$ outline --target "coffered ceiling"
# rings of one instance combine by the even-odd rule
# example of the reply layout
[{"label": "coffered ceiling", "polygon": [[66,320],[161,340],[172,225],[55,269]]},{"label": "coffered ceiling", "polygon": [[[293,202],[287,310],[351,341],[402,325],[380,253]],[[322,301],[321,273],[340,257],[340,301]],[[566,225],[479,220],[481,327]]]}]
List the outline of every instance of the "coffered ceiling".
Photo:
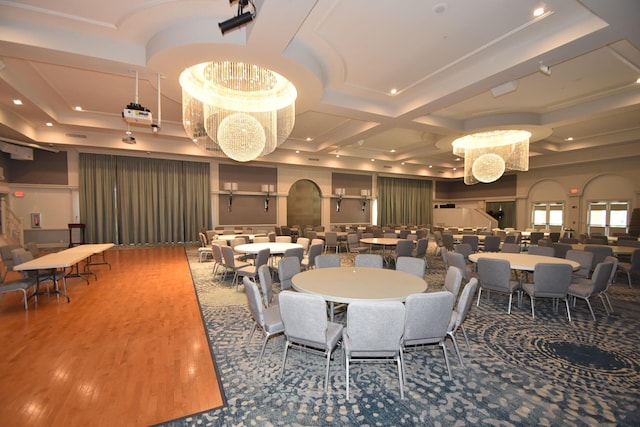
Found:
[{"label": "coffered ceiling", "polygon": [[[177,77],[184,68],[200,62],[227,60],[250,62],[270,68],[290,79],[297,87],[296,122],[291,136],[279,149],[257,162],[298,164],[447,178],[462,177],[462,162],[451,153],[451,140],[466,134],[491,129],[520,128],[532,131],[530,168],[537,168],[640,155],[640,3],[636,0],[553,0],[542,2],[531,0],[408,0],[403,2],[376,0],[255,0],[256,20],[222,36],[217,24],[237,14],[237,4],[222,0],[159,0],[63,1],[28,0],[0,2],[0,140],[58,150],[81,146],[86,150],[107,150],[122,154],[137,152],[171,156],[212,157],[187,138],[182,125],[181,92]],[[136,97],[136,71],[139,103],[152,111],[155,120],[160,119],[160,131],[154,134],[149,126],[131,126],[136,144],[123,143],[127,126],[120,113]],[[533,14],[539,6],[546,10],[540,17]]]}]

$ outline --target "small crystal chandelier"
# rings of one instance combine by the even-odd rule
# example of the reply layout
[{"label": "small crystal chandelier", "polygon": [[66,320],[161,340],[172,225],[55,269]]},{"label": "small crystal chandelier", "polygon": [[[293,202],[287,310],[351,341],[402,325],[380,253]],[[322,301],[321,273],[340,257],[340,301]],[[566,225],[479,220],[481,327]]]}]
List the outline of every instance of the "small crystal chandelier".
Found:
[{"label": "small crystal chandelier", "polygon": [[457,139],[453,143],[453,154],[465,158],[464,173],[464,183],[468,185],[480,182],[487,183],[493,182],[500,178],[506,170],[528,171],[529,165],[529,140],[532,133],[522,130],[497,130],[468,135]]},{"label": "small crystal chandelier", "polygon": [[272,152],[285,141],[292,131],[295,121],[295,103],[297,92],[293,84],[282,76],[268,69],[252,64],[222,61],[197,64],[186,69],[182,72],[179,79],[183,96],[183,124],[186,132],[193,141],[207,151],[242,162],[249,161]]}]

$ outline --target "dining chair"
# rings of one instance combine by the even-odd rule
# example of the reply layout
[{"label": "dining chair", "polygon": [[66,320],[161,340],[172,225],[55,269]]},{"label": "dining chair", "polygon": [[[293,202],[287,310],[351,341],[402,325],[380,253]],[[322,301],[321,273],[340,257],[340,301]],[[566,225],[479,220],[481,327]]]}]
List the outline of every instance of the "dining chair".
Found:
[{"label": "dining chair", "polygon": [[273,305],[278,305],[277,295],[274,295],[273,288],[273,282],[272,278],[271,269],[268,264],[262,264],[258,269],[258,280],[260,284],[260,288],[263,300],[264,306],[269,307]]},{"label": "dining chair", "polygon": [[546,256],[553,257],[555,254],[555,250],[553,247],[549,246],[539,246],[535,245],[537,246],[529,246],[528,250],[528,254],[533,255]]},{"label": "dining chair", "polygon": [[315,259],[315,269],[328,268],[335,268],[340,267],[341,261],[340,256],[336,254],[319,254]]},{"label": "dining chair", "polygon": [[347,236],[347,245],[349,252],[359,254],[366,253],[370,251],[370,247],[361,243],[357,233],[349,233]]},{"label": "dining chair", "polygon": [[607,286],[601,294],[608,304],[610,313],[614,313],[614,310],[608,295],[608,291],[615,281],[616,276],[618,271],[619,262],[618,258],[611,256],[606,257],[604,262],[610,262],[614,265],[608,281]]},{"label": "dining chair", "polygon": [[240,261],[235,258],[233,250],[230,246],[221,246],[220,248],[222,253],[223,261],[224,266],[226,271],[234,274],[233,278],[232,285],[236,285],[236,291],[238,288],[237,282],[238,276],[237,271],[238,269],[251,266],[251,264],[246,262]]},{"label": "dining chair", "polygon": [[426,271],[426,261],[421,258],[415,258],[408,256],[402,256],[397,258],[396,265],[396,271],[406,272],[413,275],[417,277],[424,278]]},{"label": "dining chair", "polygon": [[335,252],[337,255],[339,248],[339,244],[337,232],[326,232],[325,235],[325,239],[324,252],[326,252],[331,249],[335,248]]},{"label": "dining chair", "polygon": [[0,256],[5,269],[1,279],[4,280],[9,272],[13,271],[13,267],[16,263],[12,256],[12,251],[15,249],[19,249],[23,247],[19,245],[14,244],[12,245],[5,245],[0,247]]},{"label": "dining chair", "polygon": [[278,235],[277,237],[276,235],[275,242],[278,243],[292,243],[292,239],[290,235],[286,236],[284,235]]},{"label": "dining chair", "polygon": [[448,291],[452,293],[455,297],[457,299],[462,282],[463,278],[463,274],[460,268],[454,266],[450,266],[447,271],[444,282],[443,289]]},{"label": "dining chair", "polygon": [[295,346],[304,349],[315,349],[323,353],[326,358],[326,366],[324,382],[324,392],[328,392],[329,371],[331,356],[338,343],[343,336],[343,325],[328,321],[326,309],[326,302],[322,296],[313,294],[284,291],[279,294],[279,308],[284,327],[284,332],[286,339],[283,357],[281,374],[284,375],[287,356],[289,348]]},{"label": "dining chair", "polygon": [[454,245],[454,238],[452,234],[448,233],[443,233],[442,236],[442,242],[444,247],[449,251],[453,251],[455,250]]},{"label": "dining chair", "polygon": [[515,280],[511,280],[511,269],[510,262],[507,260],[484,258],[482,257],[477,260],[477,267],[479,286],[476,306],[478,307],[483,289],[487,291],[487,300],[491,291],[508,294],[509,296],[508,308],[507,313],[511,314],[512,299],[514,293],[518,293],[518,306],[520,303],[520,282]]},{"label": "dining chair", "polygon": [[570,264],[554,263],[537,263],[534,268],[533,283],[522,283],[522,290],[530,297],[532,318],[535,319],[535,310],[534,306],[536,298],[551,298],[554,310],[557,314],[559,301],[564,299],[566,307],[568,320],[571,322],[570,310],[567,293],[572,280],[572,274],[573,270]]},{"label": "dining chair", "polygon": [[457,344],[456,333],[458,329],[462,330],[468,351],[471,352],[471,348],[466,331],[463,325],[471,306],[476,291],[478,286],[478,282],[477,278],[472,278],[464,287],[456,308],[453,312],[447,331],[447,333],[451,338],[461,366],[464,366],[458,343]]},{"label": "dining chair", "polygon": [[29,289],[33,288],[33,292],[34,302],[37,303],[37,282],[35,277],[31,277],[27,276],[20,279],[12,280],[5,282],[4,277],[0,278],[0,295],[13,292],[21,292],[23,295],[22,301],[24,309],[28,310]]},{"label": "dining chair", "polygon": [[201,232],[199,235],[200,247],[198,248],[199,258],[199,262],[203,262],[203,260],[209,259],[213,259],[213,250],[211,246],[207,241],[206,234]]},{"label": "dining chair", "polygon": [[258,270],[260,266],[268,264],[270,255],[270,248],[265,248],[258,251],[254,260],[254,264],[249,264],[236,268],[234,272],[235,273],[234,282],[236,285],[236,291],[238,290],[239,280],[235,280],[241,277],[249,277],[255,281],[258,275]]},{"label": "dining chair", "polygon": [[626,274],[628,282],[628,287],[631,288],[632,286],[632,275],[640,273],[640,249],[635,249],[632,253],[631,257],[630,262],[619,262],[618,266],[618,270]]},{"label": "dining chair", "polygon": [[415,249],[413,250],[411,255],[416,258],[425,258],[428,263],[427,257],[427,253],[429,242],[430,241],[426,238],[421,238],[416,241]]},{"label": "dining chair", "polygon": [[312,269],[315,265],[315,258],[322,253],[324,245],[323,243],[318,243],[316,244],[312,244],[309,248],[308,254],[304,258],[301,263],[302,268],[306,270]]},{"label": "dining chair", "polygon": [[302,247],[297,247],[295,248],[290,248],[285,250],[283,254],[283,257],[294,256],[298,257],[301,262],[304,258],[304,248]]},{"label": "dining chair", "polygon": [[591,269],[593,271],[596,265],[604,261],[607,256],[613,256],[613,249],[609,246],[598,246],[586,245],[583,250],[587,251],[592,252],[594,256]]},{"label": "dining chair", "polygon": [[414,244],[413,241],[408,240],[398,240],[395,250],[391,253],[391,257],[396,263],[399,257],[412,257],[412,252],[414,248]]},{"label": "dining chair", "polygon": [[609,316],[608,306],[603,294],[606,290],[614,265],[612,262],[602,262],[597,265],[590,279],[586,278],[574,279],[571,283],[568,289],[568,295],[573,298],[573,305],[575,308],[575,302],[578,297],[586,302],[593,319],[595,323],[596,319],[590,300],[591,297],[596,296],[600,297],[606,312]]},{"label": "dining chair", "polygon": [[256,284],[248,277],[244,277],[243,282],[246,292],[250,312],[254,322],[245,346],[249,345],[256,330],[259,328],[264,335],[259,357],[258,366],[260,366],[268,340],[272,337],[285,331],[284,325],[280,315],[280,310],[278,306],[264,308],[262,302],[260,294]]},{"label": "dining chair", "polygon": [[530,246],[533,245],[533,246],[538,245],[538,241],[543,238],[544,238],[544,232],[531,232],[529,240],[529,244]]},{"label": "dining chair", "polygon": [[572,277],[575,279],[583,278],[586,279],[590,278],[593,259],[593,253],[589,251],[579,250],[574,250],[572,249],[567,251],[565,258],[566,259],[578,262],[580,265],[578,270],[572,273]]},{"label": "dining chair", "polygon": [[279,260],[278,265],[278,275],[280,283],[280,288],[282,291],[286,290],[290,290],[292,286],[291,278],[296,274],[301,273],[301,267],[300,260],[296,257],[284,257]]},{"label": "dining chair", "polygon": [[462,236],[461,244],[470,244],[472,253],[478,252],[479,242],[479,236],[477,235],[472,235],[466,234]]},{"label": "dining chair", "polygon": [[253,238],[253,243],[270,243],[270,240],[268,236],[257,236]]},{"label": "dining chair", "polygon": [[498,252],[500,251],[500,247],[501,241],[500,236],[490,235],[492,236],[485,236],[483,248],[484,253],[485,252]]},{"label": "dining chair", "polygon": [[516,243],[508,242],[506,242],[502,244],[502,246],[500,252],[507,253],[520,253],[521,249],[520,244]]},{"label": "dining chair", "polygon": [[383,268],[384,262],[382,255],[378,254],[361,254],[356,254],[354,261],[354,266],[357,267],[382,268]]},{"label": "dining chair", "polygon": [[[451,292],[445,291],[438,292],[413,294],[407,297],[405,303],[405,309],[404,330],[402,336],[402,352],[406,351],[407,347],[437,344],[442,348],[449,377],[453,378],[449,362],[447,349],[445,341],[452,316],[455,297]],[[406,368],[403,372],[403,376],[406,377]]]},{"label": "dining chair", "polygon": [[453,266],[458,267],[462,272],[464,281],[467,282],[477,274],[473,270],[473,265],[466,262],[463,255],[459,253],[455,252],[447,251],[446,254],[448,267]]},{"label": "dining chair", "polygon": [[468,262],[469,255],[470,255],[474,252],[470,243],[461,243],[456,245],[455,246],[455,252],[462,254],[465,260],[465,262]]},{"label": "dining chair", "polygon": [[553,242],[550,246],[554,248],[554,256],[558,258],[566,258],[566,253],[570,250],[572,249],[572,245],[567,243]]},{"label": "dining chair", "polygon": [[296,243],[302,246],[303,250],[303,254],[307,253],[308,250],[311,242],[309,238],[305,237],[298,237],[296,241]]},{"label": "dining chair", "polygon": [[403,377],[404,373],[402,351],[402,342],[405,320],[405,305],[398,301],[377,301],[371,302],[357,301],[349,304],[347,311],[347,322],[342,338],[345,358],[346,380],[346,397],[349,401],[350,393],[350,365],[355,362],[381,362],[388,361],[396,363],[398,379],[400,387],[400,398],[404,400],[404,386]]},{"label": "dining chair", "polygon": [[[54,285],[54,289],[58,290],[59,282],[62,279],[64,295],[66,292],[66,282],[65,278],[67,274],[62,268],[61,270],[55,269],[46,269],[44,270],[26,270],[21,272],[23,279],[27,281],[32,280],[36,282],[36,284],[46,282],[52,282]],[[11,256],[16,265],[24,263],[34,259],[32,253],[21,247],[11,250]],[[47,286],[47,292],[49,289],[47,284]]]}]

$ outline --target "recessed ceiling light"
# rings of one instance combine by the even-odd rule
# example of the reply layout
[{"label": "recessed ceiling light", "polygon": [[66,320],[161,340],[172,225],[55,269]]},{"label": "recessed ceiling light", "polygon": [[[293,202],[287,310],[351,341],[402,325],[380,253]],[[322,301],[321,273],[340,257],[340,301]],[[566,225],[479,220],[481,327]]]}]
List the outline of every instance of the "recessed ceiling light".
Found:
[{"label": "recessed ceiling light", "polygon": [[296,150],[295,153],[298,154],[301,152],[298,150]]},{"label": "recessed ceiling light", "polygon": [[19,99],[14,99],[13,102],[16,105],[23,105],[23,102]]},{"label": "recessed ceiling light", "polygon": [[458,157],[454,160],[459,161],[462,159]]},{"label": "recessed ceiling light", "polygon": [[[125,135],[130,135],[133,133],[129,130],[128,129],[125,133],[127,134]],[[197,138],[194,138],[194,142],[197,141]]]},{"label": "recessed ceiling light", "polygon": [[74,110],[78,111],[82,111],[82,107],[81,106],[77,106],[73,108],[75,109]]},{"label": "recessed ceiling light", "polygon": [[391,96],[392,95],[396,95],[397,94],[397,90],[396,88],[392,88],[390,91]]},{"label": "recessed ceiling light", "polygon": [[636,81],[636,83],[640,84],[640,79],[639,77]]},{"label": "recessed ceiling light", "polygon": [[431,165],[429,165],[428,168],[430,168],[430,169],[434,167]]},{"label": "recessed ceiling light", "polygon": [[308,137],[307,136],[306,141],[312,141],[312,138]]},{"label": "recessed ceiling light", "polygon": [[455,167],[454,166],[453,171],[457,171],[457,168]]},{"label": "recessed ceiling light", "polygon": [[401,165],[405,165],[405,162],[401,162]]},{"label": "recessed ceiling light", "polygon": [[339,158],[340,156],[339,152],[337,155],[336,153],[336,158]]},{"label": "recessed ceiling light", "polygon": [[564,140],[568,141],[573,141],[574,138],[573,137],[569,137]]},{"label": "recessed ceiling light", "polygon": [[373,158],[372,157],[371,162],[375,162],[375,159]]},{"label": "recessed ceiling light", "polygon": [[541,16],[541,15],[545,13],[544,7],[543,9],[542,7],[534,10],[533,15],[535,17]]},{"label": "recessed ceiling light", "polygon": [[48,122],[44,124],[48,127],[52,127],[53,125],[53,123],[49,122]]},{"label": "recessed ceiling light", "polygon": [[197,142],[198,141],[197,138],[193,138],[192,140],[193,142]]},{"label": "recessed ceiling light", "polygon": [[390,151],[391,153],[395,153],[397,151],[395,149],[391,149]]}]

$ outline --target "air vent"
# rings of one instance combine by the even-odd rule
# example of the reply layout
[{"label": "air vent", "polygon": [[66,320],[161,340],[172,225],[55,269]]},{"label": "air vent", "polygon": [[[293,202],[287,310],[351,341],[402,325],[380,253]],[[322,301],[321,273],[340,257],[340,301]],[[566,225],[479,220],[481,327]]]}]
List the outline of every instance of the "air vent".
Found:
[{"label": "air vent", "polygon": [[76,138],[85,139],[88,137],[86,135],[80,134],[69,133],[65,133],[65,136],[72,138]]},{"label": "air vent", "polygon": [[315,162],[319,161],[319,158],[308,158],[309,161],[317,161]]},{"label": "air vent", "polygon": [[392,166],[388,165],[384,165],[383,167],[387,169],[392,169]]}]

